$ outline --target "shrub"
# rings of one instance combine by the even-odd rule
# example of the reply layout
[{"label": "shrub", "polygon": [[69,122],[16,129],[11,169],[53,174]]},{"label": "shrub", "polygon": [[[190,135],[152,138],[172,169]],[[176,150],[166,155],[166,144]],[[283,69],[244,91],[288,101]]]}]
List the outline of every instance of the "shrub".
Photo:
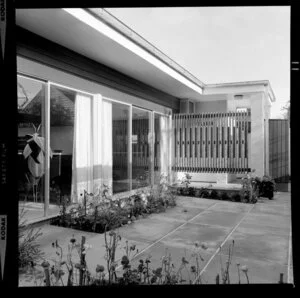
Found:
[{"label": "shrub", "polygon": [[190,187],[188,188],[189,192],[189,194],[188,192],[189,196],[195,196],[196,190],[194,187]]},{"label": "shrub", "polygon": [[241,195],[238,193],[234,193],[233,195],[232,193],[231,199],[232,197],[232,201],[237,202],[241,202]]},{"label": "shrub", "polygon": [[264,176],[261,183],[261,191],[260,196],[266,197],[270,199],[270,200],[273,199],[275,189],[276,185],[274,180],[270,177],[268,176]]},{"label": "shrub", "polygon": [[196,189],[195,192],[195,196],[197,197],[201,197],[202,189],[203,188],[199,189]]},{"label": "shrub", "polygon": [[204,188],[201,192],[201,196],[199,197],[204,198],[209,198],[210,197],[210,193],[209,190],[205,189]]},{"label": "shrub", "polygon": [[221,200],[228,201],[230,200],[230,196],[226,193],[228,192],[222,192],[221,195]]},{"label": "shrub", "polygon": [[210,194],[210,198],[213,199],[219,199],[219,195],[217,191],[216,190],[212,190]]}]

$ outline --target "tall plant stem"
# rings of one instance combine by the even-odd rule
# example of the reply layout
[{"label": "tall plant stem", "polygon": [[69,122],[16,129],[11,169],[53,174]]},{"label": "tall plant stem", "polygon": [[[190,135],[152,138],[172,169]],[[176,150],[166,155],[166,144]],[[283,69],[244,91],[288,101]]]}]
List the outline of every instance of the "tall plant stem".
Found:
[{"label": "tall plant stem", "polygon": [[83,280],[84,272],[83,267],[85,267],[85,254],[83,254],[84,247],[86,239],[85,236],[82,236],[81,244],[80,257],[80,266],[81,264],[80,270],[79,285],[82,286],[83,284]]}]

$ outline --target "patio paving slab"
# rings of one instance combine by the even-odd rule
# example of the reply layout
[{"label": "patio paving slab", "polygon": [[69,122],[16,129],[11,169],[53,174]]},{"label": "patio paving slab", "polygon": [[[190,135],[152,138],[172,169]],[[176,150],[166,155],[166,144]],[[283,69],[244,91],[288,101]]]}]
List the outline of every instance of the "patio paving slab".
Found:
[{"label": "patio paving slab", "polygon": [[166,245],[175,246],[179,247],[182,249],[188,248],[191,249],[195,246],[195,242],[199,242],[200,244],[204,242],[207,244],[208,248],[206,251],[208,253],[213,253],[218,247],[226,237],[230,230],[230,228],[205,225],[191,223],[187,223],[187,224],[181,227],[173,233],[164,238],[161,242],[162,242]]},{"label": "patio paving slab", "polygon": [[191,197],[179,196],[177,200],[177,206],[196,209],[198,208],[203,209],[205,209],[219,202],[218,200],[205,199],[203,198]]},{"label": "patio paving slab", "polygon": [[198,224],[203,224],[213,226],[218,226],[231,228],[235,226],[243,217],[244,213],[227,212],[223,211],[224,212],[212,210],[215,208],[212,208],[212,209],[204,211],[200,216],[192,220],[191,223]]},{"label": "patio paving slab", "polygon": [[[239,279],[238,272],[236,264],[239,262],[240,266],[246,265],[248,269],[248,276],[250,284],[274,284],[278,283],[280,277],[280,273],[284,273],[283,280],[287,282],[286,266],[275,262],[271,262],[251,259],[237,257],[233,257],[231,264],[229,268],[230,284],[239,284]],[[209,284],[216,284],[216,277],[218,273],[220,277],[220,283],[222,283],[221,272],[221,266],[220,255],[217,255],[209,264],[205,270],[201,275],[202,282]],[[247,284],[247,280],[245,274],[240,270],[240,278],[241,284]],[[226,264],[227,259],[226,256],[222,255],[222,265],[224,269]]]},{"label": "patio paving slab", "polygon": [[275,230],[277,229],[280,230],[286,230],[287,234],[289,232],[291,221],[289,217],[285,216],[269,214],[260,214],[250,213],[245,219],[242,223],[254,225],[252,226],[255,227],[261,226],[263,229],[264,227]]},{"label": "patio paving slab", "polygon": [[161,219],[173,221],[179,221],[182,223],[188,221],[194,217],[201,212],[203,212],[207,209],[203,208],[196,208],[180,206],[176,206],[171,209],[168,209],[166,213],[151,214],[149,218],[153,219],[154,220],[159,220]]},{"label": "patio paving slab", "polygon": [[154,219],[150,216],[146,218],[142,218],[130,225],[126,225],[119,230],[121,236],[129,239],[148,243],[152,243],[158,240],[162,237],[178,227],[178,226],[182,225],[182,222],[163,218],[158,219],[154,217]]},{"label": "patio paving slab", "polygon": [[260,203],[256,205],[252,213],[253,214],[268,214],[272,215],[289,216],[291,215],[291,207],[290,205],[286,205],[276,204],[277,205],[271,204],[264,204]]},{"label": "patio paving slab", "polygon": [[215,205],[215,206],[210,209],[214,211],[228,212],[245,213],[249,211],[254,206],[251,204],[241,203],[226,201],[216,201],[219,203]]},{"label": "patio paving slab", "polygon": [[247,258],[251,260],[266,261],[271,261],[279,263],[283,265],[288,265],[288,252],[289,248],[288,237],[281,235],[271,234],[265,233],[262,235],[255,235],[247,233],[242,233],[236,230],[228,239],[221,249],[224,254],[228,254],[228,248],[234,239],[235,243],[234,254],[238,257]]}]

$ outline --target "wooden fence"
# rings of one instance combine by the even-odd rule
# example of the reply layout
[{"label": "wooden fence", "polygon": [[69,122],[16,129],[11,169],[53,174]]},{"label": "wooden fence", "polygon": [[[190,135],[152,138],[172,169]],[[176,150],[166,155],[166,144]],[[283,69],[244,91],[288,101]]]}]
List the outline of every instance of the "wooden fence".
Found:
[{"label": "wooden fence", "polygon": [[275,179],[276,182],[281,183],[289,183],[289,174],[290,176],[289,169],[289,124],[288,120],[282,119],[269,119],[269,168],[270,176]]},{"label": "wooden fence", "polygon": [[251,126],[250,117],[250,112],[208,113],[194,114],[173,114],[173,129],[174,143],[173,154],[174,158],[173,163],[173,170],[185,172],[214,172],[241,173],[246,171],[250,171],[248,162]]}]

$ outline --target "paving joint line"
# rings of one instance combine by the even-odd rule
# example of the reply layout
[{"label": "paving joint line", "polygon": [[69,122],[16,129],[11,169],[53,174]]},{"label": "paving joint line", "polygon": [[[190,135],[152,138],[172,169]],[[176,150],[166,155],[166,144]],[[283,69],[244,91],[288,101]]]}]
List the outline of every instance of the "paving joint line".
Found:
[{"label": "paving joint line", "polygon": [[218,248],[208,261],[199,274],[193,282],[193,284],[195,284],[201,276],[211,262],[220,250],[222,247],[242,222],[250,213],[254,208],[255,207],[255,203],[250,210],[249,208],[249,210],[237,224],[226,237]]},{"label": "paving joint line", "polygon": [[[132,258],[131,260],[135,259],[137,257],[150,248],[161,241],[168,236],[172,234],[182,227],[189,223],[204,212],[218,204],[218,201],[207,208],[203,210],[193,217],[187,221],[183,223],[173,230],[163,236],[159,239],[149,245],[143,249]],[[115,269],[118,270],[123,266],[120,265]]]}]

